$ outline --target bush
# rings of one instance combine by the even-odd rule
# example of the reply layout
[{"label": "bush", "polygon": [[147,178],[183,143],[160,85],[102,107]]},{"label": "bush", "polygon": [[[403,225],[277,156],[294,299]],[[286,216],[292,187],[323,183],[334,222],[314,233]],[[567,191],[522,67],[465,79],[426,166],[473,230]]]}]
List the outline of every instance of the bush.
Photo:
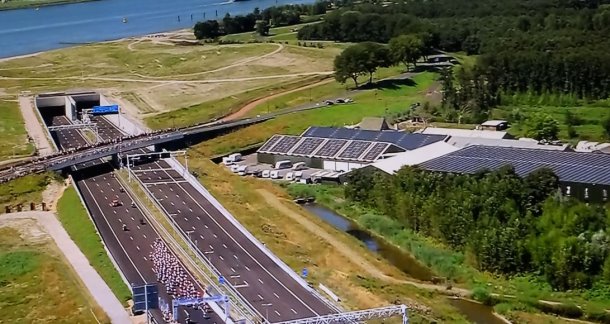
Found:
[{"label": "bush", "polygon": [[478,286],[479,287],[475,287],[472,291],[472,297],[473,299],[482,303],[486,305],[491,305],[493,301],[491,295],[488,290],[484,287]]}]

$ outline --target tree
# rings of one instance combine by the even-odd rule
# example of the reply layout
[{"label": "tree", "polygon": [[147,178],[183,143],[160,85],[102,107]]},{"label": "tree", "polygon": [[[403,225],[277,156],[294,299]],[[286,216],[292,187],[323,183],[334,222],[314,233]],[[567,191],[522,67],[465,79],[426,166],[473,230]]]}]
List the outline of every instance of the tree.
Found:
[{"label": "tree", "polygon": [[212,39],[220,36],[220,26],[216,20],[209,20],[204,22],[197,22],[194,27],[194,34],[197,39],[207,39],[211,38]]},{"label": "tree", "polygon": [[350,77],[358,88],[358,76],[369,74],[369,83],[372,83],[372,76],[378,67],[386,67],[390,65],[389,53],[386,47],[376,43],[368,42],[364,42],[349,47],[334,59],[335,76],[336,80],[343,83]]},{"label": "tree", "polygon": [[257,33],[261,36],[267,36],[269,33],[270,27],[268,21],[263,20],[259,20],[256,24],[256,29]]},{"label": "tree", "polygon": [[559,123],[553,118],[549,115],[541,114],[537,114],[532,117],[529,121],[528,131],[528,135],[538,140],[544,140],[548,141],[552,140],[556,140],[559,132]]},{"label": "tree", "polygon": [[424,51],[424,44],[422,40],[418,37],[414,35],[402,35],[391,39],[389,43],[389,49],[392,60],[396,63],[403,63],[406,67],[408,71],[411,63],[416,66],[417,60],[421,57]]}]

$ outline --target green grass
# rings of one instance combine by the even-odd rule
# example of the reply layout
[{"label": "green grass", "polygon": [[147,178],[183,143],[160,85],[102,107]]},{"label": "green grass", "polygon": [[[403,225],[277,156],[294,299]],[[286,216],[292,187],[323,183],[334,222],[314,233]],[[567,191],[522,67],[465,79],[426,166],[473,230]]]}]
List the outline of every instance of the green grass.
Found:
[{"label": "green grass", "polygon": [[305,190],[307,196],[315,196],[317,202],[351,219],[366,229],[384,238],[411,253],[415,258],[431,268],[437,275],[448,278],[462,287],[475,290],[485,287],[486,292],[514,296],[516,298],[503,298],[504,302],[500,308],[510,309],[514,308],[531,310],[542,307],[535,301],[540,300],[554,301],[569,304],[576,304],[582,308],[586,316],[592,316],[610,308],[610,288],[606,285],[602,284],[585,291],[575,291],[559,292],[555,291],[543,280],[533,275],[525,275],[508,278],[496,277],[486,273],[481,273],[469,264],[468,257],[460,253],[454,251],[440,243],[406,229],[397,221],[353,203],[346,201],[343,195],[343,187],[334,185],[307,186],[296,184],[291,184],[288,191],[296,195]]},{"label": "green grass", "polygon": [[47,241],[28,241],[22,237],[18,231],[12,228],[2,227],[0,231],[0,312],[2,323],[97,323],[97,319],[103,323],[109,323],[108,318],[85,291],[74,272],[59,254],[55,246]]},{"label": "green grass", "polygon": [[[351,97],[356,101],[351,104],[330,106],[308,111],[282,116],[266,122],[238,130],[230,134],[204,142],[195,146],[194,149],[208,156],[231,152],[247,146],[265,141],[274,134],[299,134],[308,127],[313,125],[320,126],[341,126],[354,124],[360,122],[363,117],[370,116],[382,116],[407,110],[410,104],[417,102],[423,102],[425,98],[425,90],[434,82],[436,75],[432,73],[423,73],[414,77],[414,85],[398,85],[394,88],[386,88],[363,91]],[[304,90],[303,94],[308,94],[308,90]]]},{"label": "green grass", "polygon": [[114,266],[104,248],[100,238],[84,207],[81,202],[75,189],[70,186],[66,190],[61,198],[58,202],[58,216],[65,229],[92,265],[108,285],[118,299],[122,301],[126,301],[131,298],[131,294],[117,270]]},{"label": "green grass", "polygon": [[33,145],[28,142],[26,129],[17,102],[15,101],[9,101],[0,99],[0,136],[2,139],[0,142],[0,161],[16,157],[30,155],[33,153],[34,149]]},{"label": "green grass", "polygon": [[[0,208],[3,208],[0,212],[4,212],[4,206],[14,206],[18,204],[28,204],[32,202],[39,204],[42,200],[42,193],[48,184],[55,179],[56,175],[52,173],[45,173],[41,174],[33,174],[22,177],[16,179],[0,185]],[[30,206],[23,206],[28,210]]]},{"label": "green grass", "polygon": [[97,0],[9,0],[4,3],[0,3],[0,11],[4,10],[19,9],[24,8],[44,6],[57,5],[63,4],[84,2],[93,1]]},{"label": "green grass", "polygon": [[171,127],[182,127],[204,122],[227,115],[235,111],[254,100],[281,92],[300,87],[320,80],[324,77],[318,76],[301,78],[295,81],[286,83],[279,83],[273,86],[257,88],[258,89],[248,90],[237,95],[225,97],[221,99],[205,102],[180,109],[152,116],[145,119],[147,125],[154,129],[159,129]]},{"label": "green grass", "polygon": [[505,119],[511,123],[510,133],[519,137],[527,137],[527,117],[539,113],[548,114],[559,122],[560,129],[559,138],[565,140],[577,140],[569,138],[567,128],[565,121],[565,115],[568,110],[583,121],[580,125],[574,126],[579,140],[605,141],[609,139],[604,135],[604,130],[600,123],[606,118],[610,117],[610,110],[608,107],[596,106],[566,107],[546,106],[506,106],[492,110],[492,118]]},{"label": "green grass", "polygon": [[262,36],[255,32],[250,32],[235,34],[228,35],[221,37],[221,41],[232,41],[247,42],[258,41],[263,42],[271,40],[278,41],[289,41],[294,44],[297,40],[297,32],[293,32],[293,30],[297,30],[306,25],[317,23],[317,21],[313,22],[309,22],[291,26],[287,26],[270,28],[268,36]]}]

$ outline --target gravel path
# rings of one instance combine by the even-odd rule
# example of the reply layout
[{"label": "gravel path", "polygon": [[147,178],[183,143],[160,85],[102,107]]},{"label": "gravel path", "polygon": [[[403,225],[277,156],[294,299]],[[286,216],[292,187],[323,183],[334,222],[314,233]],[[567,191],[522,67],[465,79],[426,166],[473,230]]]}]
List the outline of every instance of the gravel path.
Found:
[{"label": "gravel path", "polygon": [[48,155],[54,152],[53,148],[49,142],[45,132],[35,113],[34,109],[33,101],[32,97],[26,96],[19,96],[19,105],[22,115],[24,119],[26,129],[29,136],[33,139],[38,150],[38,154],[42,156]]},{"label": "gravel path", "polygon": [[113,323],[131,323],[130,317],[123,306],[100,276],[89,263],[87,259],[66,232],[59,221],[52,212],[32,211],[0,215],[4,219],[32,219],[37,220],[47,233],[51,236],[70,264],[79,276],[97,303],[106,313]]}]

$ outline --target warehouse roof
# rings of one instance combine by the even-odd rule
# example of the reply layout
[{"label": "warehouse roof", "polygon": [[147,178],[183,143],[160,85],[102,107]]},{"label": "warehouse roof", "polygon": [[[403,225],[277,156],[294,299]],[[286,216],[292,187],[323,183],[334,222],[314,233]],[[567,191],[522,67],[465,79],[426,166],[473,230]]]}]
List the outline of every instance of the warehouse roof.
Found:
[{"label": "warehouse roof", "polygon": [[495,139],[485,138],[467,137],[451,136],[446,142],[450,144],[461,148],[474,145],[478,145],[503,147],[526,148],[548,150],[564,151],[568,149],[568,144],[560,145],[551,145],[539,144],[538,141],[519,140],[511,139]]},{"label": "warehouse roof", "polygon": [[344,128],[324,127],[310,127],[300,136],[307,137],[314,137],[332,139],[337,139],[358,140],[390,143],[405,150],[411,150],[443,140],[447,137],[443,135],[433,135],[417,134],[391,130],[383,131],[376,131]]},{"label": "warehouse roof", "polygon": [[519,175],[525,175],[535,170],[546,167],[552,169],[557,175],[561,181],[568,182],[610,185],[610,155],[604,154],[552,151],[533,149],[481,146],[471,146],[425,162],[419,165],[424,169],[435,171],[461,173],[474,173],[483,169],[489,169],[494,170],[506,165],[511,165]]},{"label": "warehouse roof", "polygon": [[459,150],[459,148],[444,142],[438,142],[410,151],[397,154],[389,158],[380,160],[370,165],[392,175],[393,174],[404,166],[416,165],[424,162]]},{"label": "warehouse roof", "polygon": [[458,129],[450,128],[428,127],[422,130],[421,129],[421,134],[430,135],[443,135],[465,137],[479,138],[502,139],[510,137],[505,131],[479,130]]}]

